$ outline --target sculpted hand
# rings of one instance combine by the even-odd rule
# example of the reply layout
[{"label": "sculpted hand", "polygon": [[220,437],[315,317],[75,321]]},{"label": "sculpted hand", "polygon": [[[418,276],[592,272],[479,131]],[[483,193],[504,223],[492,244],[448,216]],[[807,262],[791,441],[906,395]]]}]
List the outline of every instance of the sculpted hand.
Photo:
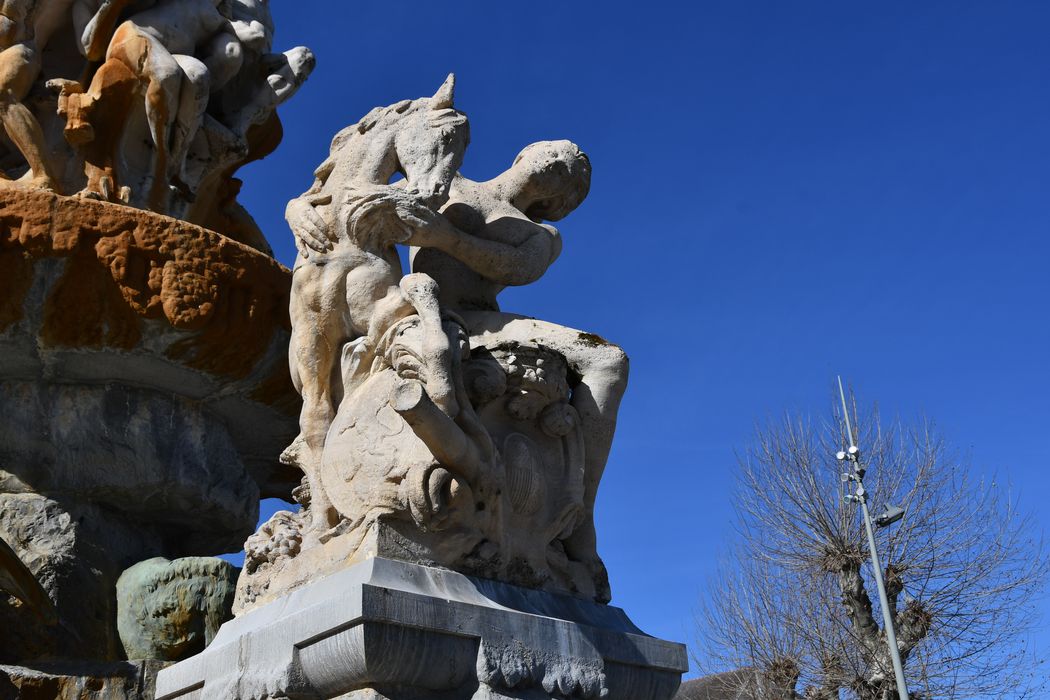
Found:
[{"label": "sculpted hand", "polygon": [[396,207],[398,217],[410,230],[410,234],[405,243],[409,245],[423,246],[434,245],[436,238],[447,231],[449,225],[445,217],[419,202],[414,200],[399,201]]},{"label": "sculpted hand", "polygon": [[330,233],[323,217],[305,200],[298,198],[292,200],[287,206],[285,216],[294,234],[296,245],[303,257],[308,257],[311,250],[322,253],[332,250],[336,235],[335,231]]}]

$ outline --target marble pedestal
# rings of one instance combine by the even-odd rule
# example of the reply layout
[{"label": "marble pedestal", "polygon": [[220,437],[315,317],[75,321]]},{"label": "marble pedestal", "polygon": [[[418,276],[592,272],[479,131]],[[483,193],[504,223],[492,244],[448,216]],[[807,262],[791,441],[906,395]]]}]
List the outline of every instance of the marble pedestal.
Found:
[{"label": "marble pedestal", "polygon": [[573,598],[465,576],[451,571],[375,557],[328,576],[226,623],[206,651],[159,673],[156,700],[287,698],[291,699],[424,700],[602,698],[609,700],[668,700],[674,696],[687,665],[684,646],[646,636],[617,608]]}]

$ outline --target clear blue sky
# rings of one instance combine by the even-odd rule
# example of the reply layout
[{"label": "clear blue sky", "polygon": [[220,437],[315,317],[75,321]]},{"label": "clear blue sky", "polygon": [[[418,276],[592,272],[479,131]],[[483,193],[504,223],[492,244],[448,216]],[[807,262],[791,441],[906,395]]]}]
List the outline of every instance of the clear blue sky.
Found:
[{"label": "clear blue sky", "polygon": [[[593,192],[580,210],[561,223],[565,252],[543,281],[505,294],[504,308],[601,334],[625,347],[632,359],[631,381],[598,505],[600,548],[611,574],[614,599],[650,634],[691,643],[693,610],[729,533],[729,496],[736,452],[746,446],[755,422],[787,410],[825,411],[836,372],[850,378],[864,401],[879,401],[885,414],[932,417],[954,445],[971,454],[976,469],[1010,477],[1042,529],[1050,531],[1050,508],[1039,496],[1048,489],[1050,394],[1050,2],[648,2],[274,2],[278,45],[308,44],[319,56],[317,72],[283,112],[286,138],[278,153],[246,170],[243,199],[286,264],[294,256],[283,204],[307,188],[333,134],[375,106],[432,93],[450,70],[458,75],[457,104],[471,119],[473,140],[463,170],[472,179],[490,178],[508,166],[520,148],[534,140],[568,138],[579,143],[594,162]],[[1044,626],[1035,643],[1050,650],[1050,631]]]}]

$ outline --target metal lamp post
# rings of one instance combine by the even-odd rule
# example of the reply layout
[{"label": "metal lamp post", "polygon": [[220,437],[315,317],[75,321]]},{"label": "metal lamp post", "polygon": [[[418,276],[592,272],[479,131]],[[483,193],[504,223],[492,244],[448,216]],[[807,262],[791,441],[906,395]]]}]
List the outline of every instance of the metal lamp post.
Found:
[{"label": "metal lamp post", "polygon": [[900,700],[910,700],[905,679],[896,638],[895,628],[890,610],[874,535],[874,525],[885,527],[901,519],[904,514],[904,510],[892,506],[873,523],[867,504],[867,494],[863,482],[865,471],[860,460],[860,451],[855,442],[840,376],[838,380],[849,444],[848,450],[838,452],[836,456],[839,461],[849,461],[853,466],[852,472],[843,474],[843,481],[853,481],[856,485],[855,493],[846,495],[846,499],[860,504],[867,535],[871,558],[884,621],[884,627],[893,665]]}]

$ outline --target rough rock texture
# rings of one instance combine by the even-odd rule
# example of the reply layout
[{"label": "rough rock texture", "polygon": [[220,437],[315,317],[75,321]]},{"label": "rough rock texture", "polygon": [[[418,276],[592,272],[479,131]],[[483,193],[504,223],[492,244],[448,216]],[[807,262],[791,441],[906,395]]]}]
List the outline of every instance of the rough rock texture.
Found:
[{"label": "rough rock texture", "polygon": [[0,593],[12,596],[16,601],[16,605],[24,606],[35,615],[37,621],[47,626],[54,626],[58,621],[58,613],[53,603],[40,583],[17,554],[4,540],[0,537]]},{"label": "rough rock texture", "polygon": [[671,700],[687,665],[684,646],[647,637],[617,608],[569,597],[468,577],[454,572],[377,558],[352,566],[226,623],[206,652],[161,671],[157,684],[157,700],[220,698],[227,700],[292,697],[304,700],[338,698],[408,700],[543,700],[570,698],[582,700]]},{"label": "rough rock texture", "polygon": [[[289,323],[287,312],[290,274],[282,265],[215,232],[168,218],[113,205],[39,192],[0,189],[0,379],[107,387],[117,382],[129,393],[140,389],[158,394],[157,401],[187,399],[224,421],[246,467],[269,495],[287,495],[288,476],[274,487],[270,479],[279,466],[275,458],[295,427],[289,420],[299,406],[282,355],[288,341]],[[101,408],[121,411],[122,397]],[[62,422],[43,421],[41,427],[62,426]]]},{"label": "rough rock texture", "polygon": [[121,575],[116,584],[118,618],[118,630],[128,659],[152,659],[176,662],[200,652],[211,642],[222,623],[232,617],[232,606],[239,569],[218,558],[192,557],[172,561],[162,558],[154,558],[136,564]]},{"label": "rough rock texture", "polygon": [[23,607],[0,602],[0,618],[7,629],[22,629],[22,635],[0,635],[0,662],[11,663],[47,657],[111,660],[123,657],[116,628],[116,610],[113,586],[123,567],[121,562],[144,558],[164,546],[157,531],[144,530],[102,508],[86,503],[63,504],[36,493],[0,493],[0,530],[56,604],[60,619],[58,627],[48,628],[39,625]]},{"label": "rough rock texture", "polygon": [[40,663],[31,668],[23,667],[0,666],[0,700],[151,700],[154,696],[157,673],[164,665],[160,662],[121,662],[106,664],[74,663]]},{"label": "rough rock texture", "polygon": [[115,582],[124,569],[147,558],[208,555],[237,550],[255,526],[260,494],[287,496],[299,477],[276,461],[281,449],[294,434],[297,399],[286,373],[288,271],[268,257],[205,229],[127,207],[34,191],[0,189],[0,408],[0,534],[32,571],[56,605],[62,622],[53,630],[41,629],[12,601],[0,601],[0,620],[25,628],[25,635],[0,641],[0,662],[22,662],[43,657],[114,660],[124,656],[116,628]]}]

